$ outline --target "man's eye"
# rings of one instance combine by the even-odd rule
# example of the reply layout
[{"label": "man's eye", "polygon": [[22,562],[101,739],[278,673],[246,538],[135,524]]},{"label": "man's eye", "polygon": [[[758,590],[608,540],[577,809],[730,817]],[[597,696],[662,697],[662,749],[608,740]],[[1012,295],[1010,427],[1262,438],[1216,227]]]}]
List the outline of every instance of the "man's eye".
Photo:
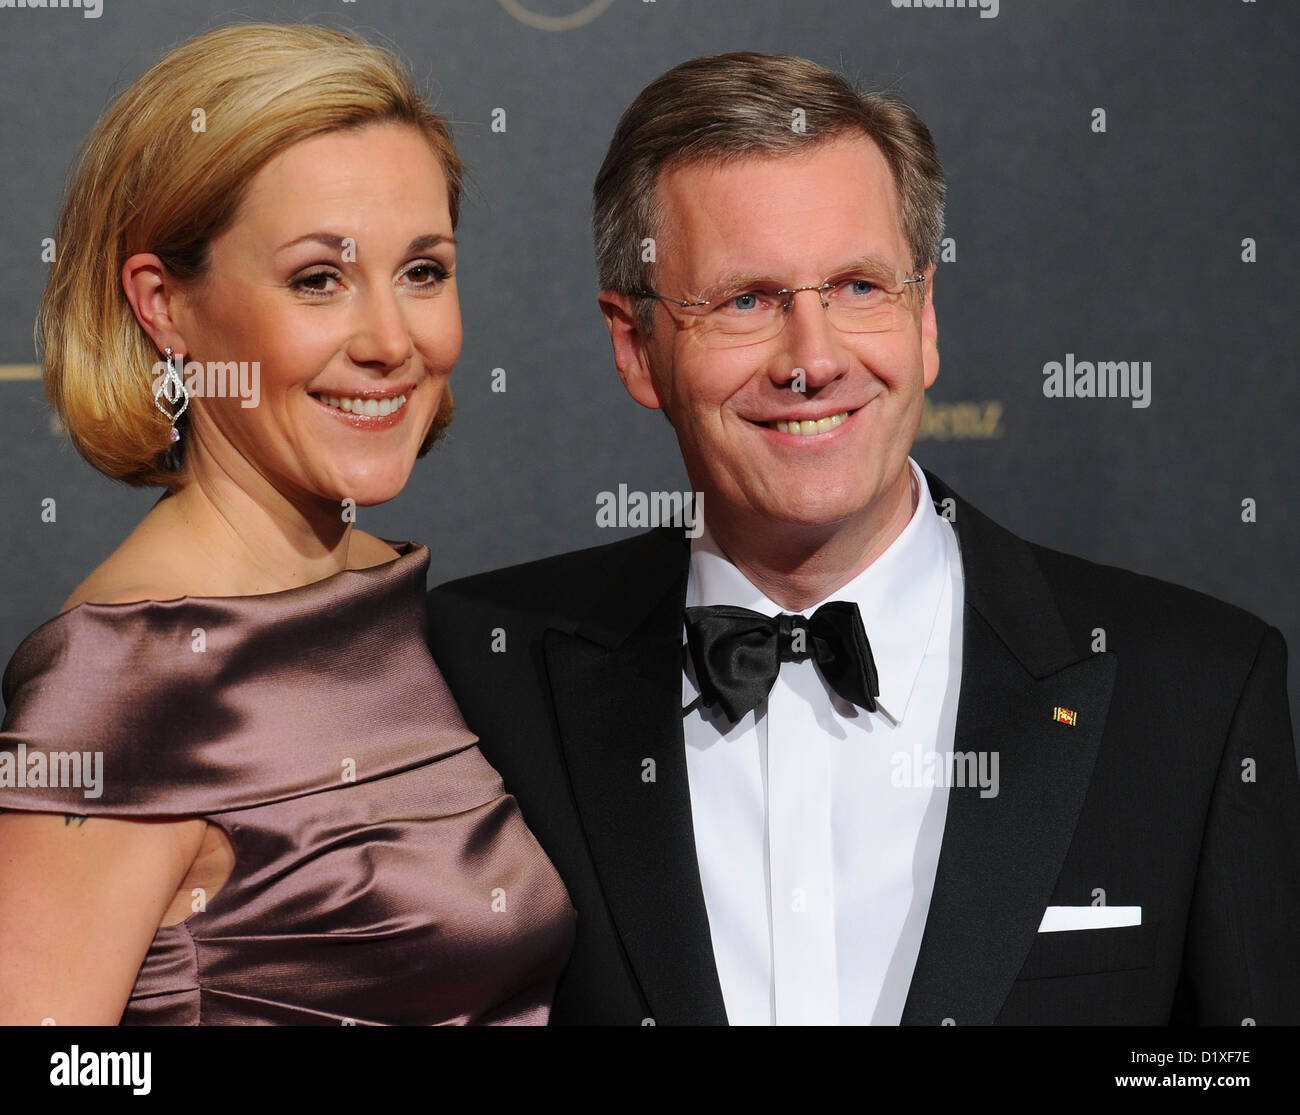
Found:
[{"label": "man's eye", "polygon": [[744,312],[751,312],[759,307],[759,295],[755,292],[747,292],[728,299],[724,304],[724,308]]},{"label": "man's eye", "polygon": [[845,289],[848,294],[855,298],[864,298],[870,295],[877,289],[875,284],[871,281],[866,279],[852,279],[843,284]]}]

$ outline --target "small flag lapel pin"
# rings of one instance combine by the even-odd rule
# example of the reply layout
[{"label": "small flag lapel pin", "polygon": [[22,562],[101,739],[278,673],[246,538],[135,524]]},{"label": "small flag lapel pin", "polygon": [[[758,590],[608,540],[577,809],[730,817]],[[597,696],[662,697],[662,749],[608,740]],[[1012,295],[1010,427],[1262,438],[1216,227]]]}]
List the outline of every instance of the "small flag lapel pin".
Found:
[{"label": "small flag lapel pin", "polygon": [[1058,706],[1053,709],[1053,719],[1058,722],[1073,726],[1077,725],[1077,712],[1071,709]]}]

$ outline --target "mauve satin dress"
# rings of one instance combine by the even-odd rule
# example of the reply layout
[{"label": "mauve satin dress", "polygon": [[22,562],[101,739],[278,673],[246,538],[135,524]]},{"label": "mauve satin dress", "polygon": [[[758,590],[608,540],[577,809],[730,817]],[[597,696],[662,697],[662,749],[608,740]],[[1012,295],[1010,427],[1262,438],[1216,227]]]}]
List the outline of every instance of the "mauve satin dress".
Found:
[{"label": "mauve satin dress", "polygon": [[[575,915],[564,886],[468,730],[425,644],[427,547],[391,542],[402,556],[377,567],[340,572],[308,586],[257,596],[78,606],[36,629],[17,649],[2,678],[6,708],[0,752],[0,808],[132,818],[203,817],[227,832],[237,860],[228,882],[182,924],[158,930],[136,980],[122,1024],[543,1024],[572,944]],[[82,787],[37,786],[38,752],[102,752],[102,792],[92,799]]]}]

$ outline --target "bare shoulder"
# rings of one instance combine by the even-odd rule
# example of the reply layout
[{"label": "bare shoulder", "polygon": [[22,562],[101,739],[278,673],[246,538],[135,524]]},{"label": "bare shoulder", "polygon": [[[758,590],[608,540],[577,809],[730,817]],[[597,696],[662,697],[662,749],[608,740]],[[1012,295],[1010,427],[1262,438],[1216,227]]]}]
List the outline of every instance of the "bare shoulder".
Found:
[{"label": "bare shoulder", "polygon": [[[232,584],[227,571],[206,567],[203,549],[187,543],[185,535],[159,516],[151,515],[144,520],[103,563],[82,582],[60,608],[61,614],[83,603],[110,604],[173,600],[187,596],[242,595],[240,588]],[[400,556],[394,548],[375,536],[353,528],[349,541],[347,568],[364,569],[393,561]]]},{"label": "bare shoulder", "polygon": [[366,568],[391,561],[400,556],[396,550],[381,539],[353,527],[350,537],[348,567],[355,569]]},{"label": "bare shoulder", "polygon": [[172,600],[188,595],[180,581],[169,574],[169,570],[183,570],[188,568],[175,546],[151,534],[135,531],[78,586],[59,609],[60,615],[83,603],[106,604],[130,603],[148,600]]}]

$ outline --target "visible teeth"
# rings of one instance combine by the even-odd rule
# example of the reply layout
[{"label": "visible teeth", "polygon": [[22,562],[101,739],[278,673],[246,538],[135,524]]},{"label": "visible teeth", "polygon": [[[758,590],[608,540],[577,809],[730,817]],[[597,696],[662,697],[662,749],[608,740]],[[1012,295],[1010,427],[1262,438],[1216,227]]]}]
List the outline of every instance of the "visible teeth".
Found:
[{"label": "visible teeth", "polygon": [[783,433],[801,436],[806,436],[826,432],[835,428],[846,420],[849,412],[843,412],[816,420],[792,421],[777,421],[775,425],[777,430]]},{"label": "visible teeth", "polygon": [[404,394],[394,398],[374,399],[328,396],[321,396],[321,401],[332,407],[363,416],[376,417],[386,416],[401,408],[407,402]]}]

